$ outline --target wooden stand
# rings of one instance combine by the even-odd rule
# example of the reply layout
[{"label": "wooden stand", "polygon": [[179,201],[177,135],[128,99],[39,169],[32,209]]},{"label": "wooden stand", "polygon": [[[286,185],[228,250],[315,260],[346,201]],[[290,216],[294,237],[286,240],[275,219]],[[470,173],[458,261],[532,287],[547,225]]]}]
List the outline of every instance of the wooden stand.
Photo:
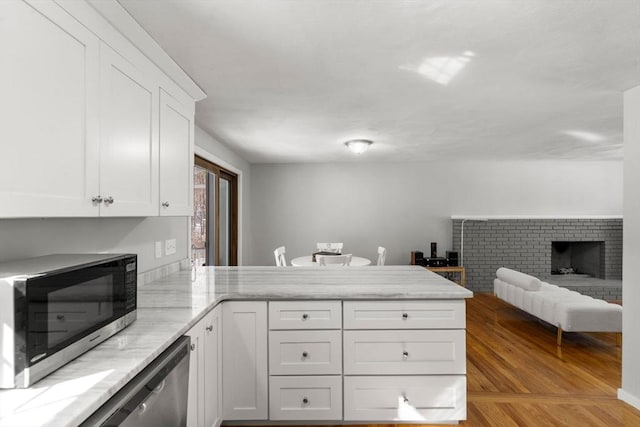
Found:
[{"label": "wooden stand", "polygon": [[448,266],[444,267],[424,267],[429,270],[438,273],[445,273],[448,277],[448,273],[452,273],[459,274],[459,280],[451,280],[454,281],[463,287],[466,287],[466,269],[462,266]]},{"label": "wooden stand", "polygon": [[[423,266],[429,270],[438,273],[444,273],[446,278],[451,279],[449,276],[451,274],[459,274],[459,280],[451,280],[457,283],[463,287],[466,287],[466,269],[462,266],[451,266],[435,267]],[[411,250],[411,254],[410,265],[416,265],[416,261],[415,252]]]}]

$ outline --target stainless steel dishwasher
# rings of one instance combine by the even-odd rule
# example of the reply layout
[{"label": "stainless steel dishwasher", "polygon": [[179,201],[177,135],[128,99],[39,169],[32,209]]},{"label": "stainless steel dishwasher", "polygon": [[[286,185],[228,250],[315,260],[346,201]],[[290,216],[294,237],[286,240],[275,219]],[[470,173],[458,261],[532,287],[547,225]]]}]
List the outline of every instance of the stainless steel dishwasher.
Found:
[{"label": "stainless steel dishwasher", "polygon": [[80,426],[97,426],[106,427],[117,426],[126,427],[130,426],[143,427],[149,426],[158,427],[171,427],[186,426],[189,368],[190,337],[183,336],[173,344],[83,423]]}]

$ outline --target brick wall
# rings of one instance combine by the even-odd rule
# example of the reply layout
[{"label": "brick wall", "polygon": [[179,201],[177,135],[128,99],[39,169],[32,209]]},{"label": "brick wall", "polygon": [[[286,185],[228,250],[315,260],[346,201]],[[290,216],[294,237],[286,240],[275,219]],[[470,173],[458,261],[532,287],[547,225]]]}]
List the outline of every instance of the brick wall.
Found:
[{"label": "brick wall", "polygon": [[[500,267],[507,267],[533,275],[543,280],[549,280],[551,267],[551,241],[604,241],[601,262],[604,266],[603,272],[604,279],[622,280],[622,219],[491,219],[485,222],[467,220],[464,224],[464,265],[467,270],[467,287],[476,292],[492,292],[496,269]],[[460,252],[461,220],[456,218],[452,222],[453,250]],[[617,296],[617,292],[607,288],[607,299],[622,299],[620,294],[618,298],[610,298],[612,292]],[[594,292],[592,296],[602,298]]]}]

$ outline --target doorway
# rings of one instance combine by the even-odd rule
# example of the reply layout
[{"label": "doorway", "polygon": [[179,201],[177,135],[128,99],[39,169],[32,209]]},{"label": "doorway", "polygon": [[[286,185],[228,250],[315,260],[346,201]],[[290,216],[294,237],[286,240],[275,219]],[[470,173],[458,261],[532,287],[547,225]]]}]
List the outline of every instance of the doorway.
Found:
[{"label": "doorway", "polygon": [[238,228],[238,191],[237,186],[238,178],[236,174],[218,165],[198,156],[195,156],[194,175],[194,211],[191,228],[192,239],[192,259],[196,266],[237,266]]}]

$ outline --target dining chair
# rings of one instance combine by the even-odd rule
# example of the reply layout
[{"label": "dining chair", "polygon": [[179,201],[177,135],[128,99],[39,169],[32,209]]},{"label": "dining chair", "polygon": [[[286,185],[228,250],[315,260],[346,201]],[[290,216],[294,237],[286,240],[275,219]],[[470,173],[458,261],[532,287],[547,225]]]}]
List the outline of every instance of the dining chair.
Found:
[{"label": "dining chair", "polygon": [[275,258],[276,266],[283,267],[287,266],[286,260],[285,257],[285,246],[281,246],[274,250],[274,254]]},{"label": "dining chair", "polygon": [[317,243],[317,250],[320,251],[328,252],[341,253],[343,248],[343,243],[341,242],[339,243]]},{"label": "dining chair", "polygon": [[385,265],[386,255],[387,251],[386,248],[379,246],[378,249],[378,253],[377,266],[381,266]]},{"label": "dining chair", "polygon": [[352,258],[352,254],[345,254],[341,255],[316,255],[316,263],[320,266],[349,266],[351,262]]}]

